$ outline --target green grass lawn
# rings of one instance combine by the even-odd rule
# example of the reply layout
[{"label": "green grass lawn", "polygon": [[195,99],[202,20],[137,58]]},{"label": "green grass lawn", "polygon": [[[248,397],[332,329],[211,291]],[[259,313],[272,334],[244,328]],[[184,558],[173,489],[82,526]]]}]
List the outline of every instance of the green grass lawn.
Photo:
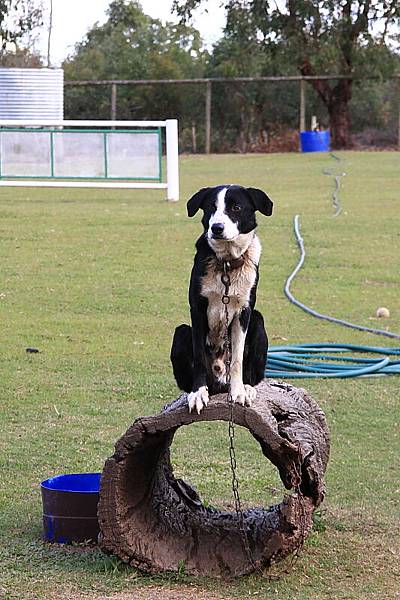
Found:
[{"label": "green grass lawn", "polygon": [[[395,346],[397,342],[313,319],[288,303],[283,294],[284,281],[296,263],[298,253],[292,230],[293,216],[299,212],[307,253],[306,265],[292,288],[299,298],[316,309],[364,325],[400,332],[400,197],[400,155],[396,153],[341,153],[346,162],[339,164],[327,154],[185,156],[181,158],[181,203],[167,204],[159,191],[0,189],[0,316],[1,320],[0,441],[0,596],[8,599],[95,598],[102,594],[157,583],[162,587],[195,581],[184,576],[146,577],[91,548],[60,547],[42,543],[40,480],[61,472],[100,471],[115,442],[136,417],[154,413],[178,395],[169,362],[170,344],[175,325],[188,321],[187,287],[195,240],[201,231],[200,215],[188,220],[184,201],[201,186],[233,182],[265,189],[276,203],[273,218],[259,217],[259,234],[263,247],[258,305],[265,317],[271,344],[326,341]],[[328,497],[317,514],[315,527],[298,559],[275,567],[269,578],[256,575],[229,582],[205,579],[196,582],[220,596],[274,598],[282,600],[325,599],[400,599],[400,503],[399,376],[356,380],[302,381],[326,413],[332,436],[332,453],[327,475]],[[176,472],[196,486],[204,499],[218,506],[232,506],[226,425],[206,423],[179,430],[172,449]],[[275,470],[267,464],[248,431],[239,431],[237,442],[241,494],[245,505],[279,503],[283,490]],[[330,168],[347,172],[341,187],[342,216],[332,219],[331,195],[335,182],[322,171]],[[387,306],[392,316],[384,320],[375,318],[376,307]],[[26,354],[26,347],[39,348],[40,354]]]}]

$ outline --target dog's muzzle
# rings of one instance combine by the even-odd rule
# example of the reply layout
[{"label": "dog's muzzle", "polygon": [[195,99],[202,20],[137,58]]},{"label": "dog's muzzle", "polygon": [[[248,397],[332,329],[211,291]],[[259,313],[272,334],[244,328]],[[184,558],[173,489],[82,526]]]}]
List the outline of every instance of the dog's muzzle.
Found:
[{"label": "dog's muzzle", "polygon": [[223,235],[225,227],[223,223],[213,223],[211,227],[211,232],[213,237],[218,239],[222,239],[224,237]]}]

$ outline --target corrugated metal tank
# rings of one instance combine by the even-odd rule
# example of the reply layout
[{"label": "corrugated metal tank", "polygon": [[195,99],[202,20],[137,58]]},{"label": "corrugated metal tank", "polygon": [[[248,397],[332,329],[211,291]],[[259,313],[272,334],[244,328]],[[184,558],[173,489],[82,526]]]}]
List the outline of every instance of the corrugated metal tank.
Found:
[{"label": "corrugated metal tank", "polygon": [[34,119],[38,120],[47,119],[63,120],[64,113],[63,92],[64,73],[62,69],[34,68],[0,68],[0,119],[14,119],[23,120]]}]

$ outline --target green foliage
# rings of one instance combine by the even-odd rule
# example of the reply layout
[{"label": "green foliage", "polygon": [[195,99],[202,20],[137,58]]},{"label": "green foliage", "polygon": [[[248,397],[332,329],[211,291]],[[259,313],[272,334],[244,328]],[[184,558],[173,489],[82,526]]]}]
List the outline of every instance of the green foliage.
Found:
[{"label": "green foliage", "polygon": [[[369,130],[360,142],[369,140],[377,145],[393,143],[393,128],[397,111],[395,93],[387,78],[399,67],[400,59],[396,51],[396,35],[399,10],[396,3],[389,2],[384,16],[381,2],[310,2],[287,2],[285,9],[280,10],[277,4],[256,0],[231,0],[225,3],[227,20],[223,36],[208,53],[204,48],[199,33],[186,22],[199,4],[213,8],[203,0],[176,1],[176,10],[184,20],[181,24],[163,23],[146,15],[137,1],[115,0],[109,5],[107,23],[94,26],[64,65],[66,80],[159,79],[284,75],[326,73],[372,76],[378,79],[371,81],[318,81],[309,86],[307,92],[307,126],[313,113],[323,128],[331,127],[335,143],[350,144],[350,134]],[[296,82],[274,83],[214,84],[212,95],[212,148],[220,152],[236,150],[243,151],[274,149],[281,138],[286,148],[298,149],[297,132],[299,117],[299,88]],[[197,136],[197,149],[204,149],[204,87],[187,85],[122,86],[118,86],[117,117],[128,119],[179,118],[181,150],[193,149],[193,135]],[[110,114],[110,86],[66,87],[66,116],[72,118],[108,118]],[[383,126],[385,135],[377,135]]]},{"label": "green foliage", "polygon": [[[189,26],[170,23],[165,24],[144,14],[139,2],[134,1],[114,0],[107,11],[108,18],[105,24],[94,26],[87,34],[85,40],[77,45],[74,53],[64,64],[66,79],[100,80],[117,79],[177,79],[199,77],[203,75],[207,54],[203,49],[201,39],[198,31]],[[133,119],[161,119],[173,116],[181,119],[181,133],[197,119],[200,110],[198,94],[191,86],[170,87],[121,87],[118,91],[118,118]],[[97,117],[109,117],[109,90],[90,88],[89,95],[87,89],[67,88],[66,103],[67,116],[74,118],[93,118],[93,106],[96,106]]]},{"label": "green foliage", "polygon": [[[307,0],[285,2],[285,8],[280,8],[278,3],[261,0],[228,0],[225,5],[227,19],[225,30],[225,37],[240,44],[262,44],[268,54],[274,46],[291,58],[294,72],[308,63],[319,74],[357,74],[358,69],[363,74],[375,74],[374,69],[379,68],[379,72],[388,72],[391,54],[389,48],[399,44],[399,34],[400,6],[396,0],[388,2],[368,0],[355,1]],[[174,4],[176,11],[184,21],[190,19],[194,10],[202,4],[207,5],[207,0],[176,0]]]},{"label": "green foliage", "polygon": [[[242,151],[248,151],[254,148],[266,150],[269,136],[274,134],[283,126],[296,128],[298,121],[298,85],[286,82],[278,83],[254,82],[252,83],[213,85],[213,123],[215,132],[214,147],[228,152],[233,148],[238,148]],[[285,53],[279,52],[276,45],[266,46],[253,30],[246,11],[237,9],[243,19],[242,24],[238,31],[226,30],[224,37],[215,44],[208,63],[207,72],[208,77],[250,77],[291,74],[291,66]],[[234,18],[240,18],[237,13]]]},{"label": "green foliage", "polygon": [[[281,10],[276,3],[262,2],[258,0],[239,2],[233,0],[227,4],[227,36],[243,40],[243,34],[263,42],[266,54],[271,51],[271,47],[279,49],[293,65],[293,69],[298,69],[305,76],[323,74],[375,76],[386,77],[393,73],[397,58],[389,45],[389,31],[400,22],[400,6],[396,0],[385,2],[366,0],[356,2],[323,0],[318,1],[304,0],[297,2],[287,1],[285,10]],[[328,111],[335,147],[351,145],[349,104],[352,96],[352,80],[341,80],[333,82],[319,80],[310,82]],[[247,12],[247,18],[243,19],[243,12]]]},{"label": "green foliage", "polygon": [[[397,0],[386,2],[369,0],[351,1],[313,0],[287,1],[283,10],[277,3],[260,0],[230,0],[225,3],[227,19],[224,35],[224,39],[230,50],[230,60],[224,63],[231,75],[244,74],[241,65],[245,64],[246,75],[261,65],[268,70],[269,65],[291,65],[290,71],[294,73],[299,71],[306,76],[321,74],[331,75],[372,76],[389,77],[399,60],[392,48],[399,47],[398,27],[400,22],[400,5]],[[329,114],[334,144],[341,146],[350,146],[350,128],[349,105],[352,95],[352,80],[343,80],[331,82],[319,80],[310,82],[320,97]],[[202,0],[175,0],[175,9],[184,21],[191,18],[194,10],[202,4],[208,4]]]}]

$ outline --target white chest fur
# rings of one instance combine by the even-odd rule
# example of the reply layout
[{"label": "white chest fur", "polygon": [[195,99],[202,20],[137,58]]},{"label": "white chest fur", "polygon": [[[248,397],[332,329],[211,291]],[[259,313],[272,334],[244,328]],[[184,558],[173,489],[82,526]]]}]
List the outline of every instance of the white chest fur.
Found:
[{"label": "white chest fur", "polygon": [[[201,281],[201,295],[208,300],[207,316],[208,320],[209,331],[207,343],[215,349],[222,348],[224,341],[224,336],[226,324],[225,306],[222,302],[222,297],[225,292],[225,287],[221,280],[222,273],[218,268],[216,258],[211,258],[208,265],[207,271]],[[257,266],[259,262],[261,251],[261,245],[256,235],[254,235],[251,240],[250,244],[243,254],[244,262],[242,266],[229,272],[230,280],[229,295],[230,301],[227,306],[229,323],[244,307],[248,306],[250,298],[250,294],[256,280]]]}]

